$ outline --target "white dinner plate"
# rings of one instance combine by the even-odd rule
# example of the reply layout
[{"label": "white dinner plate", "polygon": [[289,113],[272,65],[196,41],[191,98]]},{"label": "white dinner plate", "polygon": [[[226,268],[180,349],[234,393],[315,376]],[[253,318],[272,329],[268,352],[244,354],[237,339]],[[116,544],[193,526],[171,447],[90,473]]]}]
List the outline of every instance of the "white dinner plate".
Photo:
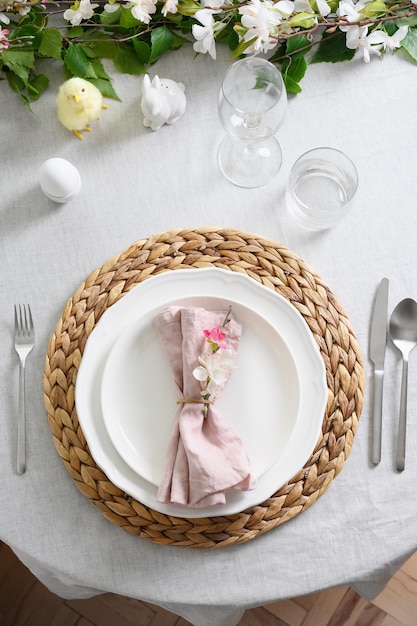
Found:
[{"label": "white dinner plate", "polygon": [[[298,372],[291,351],[278,331],[255,311],[234,301],[207,297],[187,298],[187,305],[226,313],[231,304],[235,319],[243,328],[236,364],[236,369],[216,402],[216,407],[241,437],[250,457],[254,475],[259,477],[280,457],[287,446],[298,416],[300,393]],[[155,315],[161,311],[157,308],[144,314],[121,335],[110,352],[104,369],[101,388],[101,405],[104,422],[110,438],[119,454],[134,471],[151,483],[158,486],[162,480],[166,453],[172,422],[177,409],[177,394],[172,372],[153,323]],[[162,307],[179,304],[177,300]],[[155,280],[154,288],[159,289]]]},{"label": "white dinner plate", "polygon": [[[205,268],[180,271],[168,271],[144,280],[105,312],[88,339],[76,380],[76,405],[78,417],[93,458],[115,485],[154,510],[179,517],[195,518],[234,514],[264,501],[298,472],[309,458],[320,435],[327,398],[325,366],[311,332],[300,313],[284,298],[276,292],[241,274],[226,270]],[[285,448],[272,464],[258,479],[257,488],[244,492],[233,491],[226,494],[226,504],[202,508],[187,507],[161,503],[156,500],[157,487],[134,471],[117,451],[106,429],[101,408],[101,393],[103,372],[112,349],[125,330],[133,328],[139,319],[164,308],[166,304],[175,301],[186,305],[198,299],[200,307],[213,298],[234,303],[255,311],[270,324],[283,339],[296,365],[299,384],[299,411]],[[234,384],[233,375],[227,386]]]}]

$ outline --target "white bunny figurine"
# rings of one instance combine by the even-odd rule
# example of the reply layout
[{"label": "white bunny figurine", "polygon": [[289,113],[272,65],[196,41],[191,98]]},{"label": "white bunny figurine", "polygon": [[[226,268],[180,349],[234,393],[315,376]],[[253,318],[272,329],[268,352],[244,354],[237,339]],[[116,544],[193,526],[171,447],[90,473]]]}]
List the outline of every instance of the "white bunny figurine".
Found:
[{"label": "white bunny figurine", "polygon": [[182,83],[177,83],[170,79],[163,78],[161,79],[156,75],[151,82],[149,75],[145,74],[143,79],[142,88],[141,108],[144,116],[143,124],[155,131],[159,129],[164,124],[172,124],[176,122],[181,118],[185,111],[186,105],[185,88]]}]

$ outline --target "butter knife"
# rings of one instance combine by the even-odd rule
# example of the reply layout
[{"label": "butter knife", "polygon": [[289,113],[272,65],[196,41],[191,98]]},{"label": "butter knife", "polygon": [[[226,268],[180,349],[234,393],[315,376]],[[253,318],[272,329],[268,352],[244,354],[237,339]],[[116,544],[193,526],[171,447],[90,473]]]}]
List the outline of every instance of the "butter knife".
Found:
[{"label": "butter knife", "polygon": [[370,346],[370,358],[374,365],[373,407],[372,428],[373,426],[372,451],[372,462],[377,465],[381,459],[382,419],[383,387],[384,369],[385,352],[387,336],[387,324],[388,292],[389,282],[387,278],[383,278],[378,288],[375,300],[371,325]]}]

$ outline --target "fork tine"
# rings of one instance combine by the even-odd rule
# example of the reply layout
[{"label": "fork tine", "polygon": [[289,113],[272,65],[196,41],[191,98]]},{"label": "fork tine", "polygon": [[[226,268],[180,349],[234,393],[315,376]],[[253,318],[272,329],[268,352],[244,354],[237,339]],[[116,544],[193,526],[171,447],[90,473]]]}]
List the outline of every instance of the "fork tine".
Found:
[{"label": "fork tine", "polygon": [[34,328],[32,316],[31,311],[29,303],[27,306],[29,323],[28,327],[29,333],[29,334],[33,333]]},{"label": "fork tine", "polygon": [[21,311],[21,332],[24,334],[26,334],[27,328],[27,318],[26,305],[22,304],[20,309]]},{"label": "fork tine", "polygon": [[29,336],[33,334],[34,328],[33,320],[29,303],[26,305],[19,305],[18,306],[14,305],[15,321],[15,329],[16,333],[20,336]]},{"label": "fork tine", "polygon": [[24,326],[23,325],[22,307],[23,306],[19,304],[17,308],[17,331],[19,336],[21,336],[22,335]]}]

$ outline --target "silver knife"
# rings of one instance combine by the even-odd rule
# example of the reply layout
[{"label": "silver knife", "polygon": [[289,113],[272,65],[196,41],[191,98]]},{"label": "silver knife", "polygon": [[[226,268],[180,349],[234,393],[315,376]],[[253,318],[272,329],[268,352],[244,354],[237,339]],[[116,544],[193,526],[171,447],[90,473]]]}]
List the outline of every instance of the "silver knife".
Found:
[{"label": "silver knife", "polygon": [[382,417],[382,410],[383,388],[384,366],[385,352],[387,336],[387,324],[388,292],[389,282],[387,278],[383,278],[381,281],[377,291],[373,312],[371,327],[370,344],[370,358],[374,365],[373,407],[373,415],[372,424],[373,428],[372,451],[372,462],[377,465],[381,459]]}]

